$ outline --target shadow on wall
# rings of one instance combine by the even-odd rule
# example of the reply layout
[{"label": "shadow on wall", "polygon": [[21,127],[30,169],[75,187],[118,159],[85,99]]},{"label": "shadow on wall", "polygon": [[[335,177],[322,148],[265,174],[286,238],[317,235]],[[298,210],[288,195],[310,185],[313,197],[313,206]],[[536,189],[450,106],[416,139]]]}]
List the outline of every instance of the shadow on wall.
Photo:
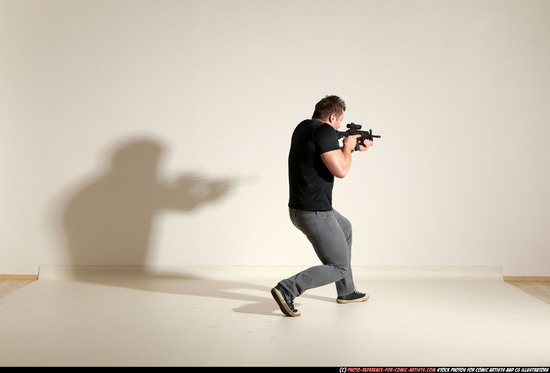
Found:
[{"label": "shadow on wall", "polygon": [[[185,273],[162,273],[146,267],[155,214],[167,209],[188,213],[206,205],[222,201],[244,180],[200,177],[195,174],[185,174],[178,177],[172,182],[164,182],[158,173],[165,147],[157,140],[140,138],[120,144],[109,159],[109,167],[85,182],[71,194],[62,209],[61,222],[66,245],[72,266],[72,278],[78,281],[109,286],[172,294],[187,295],[236,300],[241,303],[232,310],[240,313],[282,316],[270,294],[270,287],[257,284],[230,280],[211,279]],[[260,292],[265,295],[251,295],[250,291]]]},{"label": "shadow on wall", "polygon": [[206,178],[195,174],[184,174],[169,182],[163,181],[159,176],[159,167],[165,147],[159,141],[147,138],[139,138],[122,143],[117,147],[111,157],[109,168],[82,186],[70,197],[62,212],[62,226],[66,240],[66,244],[72,265],[146,265],[155,214],[166,209],[188,212],[198,209],[205,205],[220,201],[234,189],[238,180]]}]

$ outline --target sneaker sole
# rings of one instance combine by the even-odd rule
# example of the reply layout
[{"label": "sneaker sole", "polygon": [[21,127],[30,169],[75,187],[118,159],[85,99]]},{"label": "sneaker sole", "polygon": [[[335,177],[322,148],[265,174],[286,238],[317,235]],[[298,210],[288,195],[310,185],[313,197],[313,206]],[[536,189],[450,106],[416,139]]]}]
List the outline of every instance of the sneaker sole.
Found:
[{"label": "sneaker sole", "polygon": [[289,306],[288,306],[281,293],[275,288],[271,289],[271,293],[273,297],[279,306],[280,310],[286,315],[292,317],[300,316],[300,311],[295,312],[291,310]]},{"label": "sneaker sole", "polygon": [[364,297],[352,300],[349,300],[337,299],[337,303],[344,304],[355,303],[359,302],[363,302],[369,299],[369,295],[367,293]]}]

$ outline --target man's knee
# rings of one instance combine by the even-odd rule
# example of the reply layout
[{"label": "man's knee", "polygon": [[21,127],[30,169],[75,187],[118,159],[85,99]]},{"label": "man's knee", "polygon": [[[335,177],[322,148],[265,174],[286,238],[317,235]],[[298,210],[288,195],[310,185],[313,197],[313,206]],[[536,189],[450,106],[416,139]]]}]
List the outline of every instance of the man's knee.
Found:
[{"label": "man's knee", "polygon": [[333,267],[337,270],[341,277],[342,278],[346,277],[347,273],[348,273],[349,267],[346,265],[333,265]]}]

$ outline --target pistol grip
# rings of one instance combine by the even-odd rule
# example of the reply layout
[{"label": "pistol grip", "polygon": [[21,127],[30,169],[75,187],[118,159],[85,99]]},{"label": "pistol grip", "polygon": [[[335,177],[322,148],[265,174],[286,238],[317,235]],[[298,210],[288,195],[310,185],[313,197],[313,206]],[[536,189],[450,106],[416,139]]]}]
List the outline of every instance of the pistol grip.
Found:
[{"label": "pistol grip", "polygon": [[359,151],[360,149],[360,145],[364,145],[364,141],[362,137],[358,137],[356,142],[355,151]]}]

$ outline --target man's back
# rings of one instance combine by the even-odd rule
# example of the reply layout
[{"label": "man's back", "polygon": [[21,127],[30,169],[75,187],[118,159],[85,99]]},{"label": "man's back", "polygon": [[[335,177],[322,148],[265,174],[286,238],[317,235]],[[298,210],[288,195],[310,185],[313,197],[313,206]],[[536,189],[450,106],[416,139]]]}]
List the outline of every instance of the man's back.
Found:
[{"label": "man's back", "polygon": [[303,120],[296,128],[292,136],[291,146],[288,159],[289,179],[289,207],[300,210],[321,211],[332,211],[332,191],[335,178],[322,161],[320,154],[340,148],[335,130],[331,125],[315,120]]}]

